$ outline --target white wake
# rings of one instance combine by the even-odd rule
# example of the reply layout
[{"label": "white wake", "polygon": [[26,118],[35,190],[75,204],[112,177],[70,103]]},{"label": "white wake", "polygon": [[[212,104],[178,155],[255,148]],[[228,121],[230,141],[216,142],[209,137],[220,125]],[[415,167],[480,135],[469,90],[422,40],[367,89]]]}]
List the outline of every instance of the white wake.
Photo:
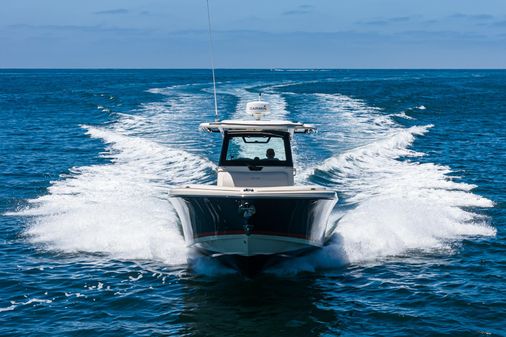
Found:
[{"label": "white wake", "polygon": [[[182,136],[173,145],[153,140],[165,131],[165,136],[181,132],[173,122],[186,112],[181,106],[188,99],[185,95],[162,103],[153,103],[142,106],[139,115],[123,115],[109,127],[82,126],[90,137],[100,139],[108,146],[101,156],[108,159],[109,163],[72,168],[70,172],[51,184],[47,194],[30,201],[30,207],[10,214],[31,217],[26,233],[31,241],[48,249],[69,252],[105,253],[119,259],[153,259],[172,265],[186,263],[186,247],[177,227],[177,217],[168,199],[169,187],[188,183],[213,181],[214,165],[207,159],[179,148],[181,143],[188,143]],[[173,130],[166,129],[168,123]]]},{"label": "white wake", "polygon": [[[314,254],[292,260],[277,269],[299,271],[323,268],[405,254],[411,250],[424,251],[451,250],[453,242],[464,237],[495,235],[496,230],[487,224],[487,218],[477,213],[476,208],[493,207],[492,201],[472,193],[475,186],[460,182],[449,167],[421,161],[423,154],[411,150],[414,141],[428,133],[432,125],[404,127],[378,108],[368,106],[365,102],[344,95],[306,94],[306,101],[315,106],[299,116],[303,121],[317,123],[321,131],[317,136],[319,147],[335,154],[328,159],[314,162],[297,176],[300,183],[319,182],[337,191],[345,203],[333,215],[332,221],[340,220],[330,245]],[[156,94],[166,94],[166,100],[141,105],[138,113],[119,115],[119,119],[108,127],[83,126],[90,137],[101,139],[108,146],[102,155],[109,163],[73,168],[70,173],[51,184],[46,195],[30,201],[31,206],[11,214],[32,217],[26,233],[33,243],[64,252],[83,252],[102,253],[123,259],[151,259],[174,265],[186,263],[187,251],[177,227],[177,217],[168,200],[168,189],[172,186],[190,183],[208,183],[214,180],[214,164],[202,155],[206,150],[196,140],[198,122],[213,116],[207,104],[210,94],[205,92],[200,94],[180,92],[173,88],[150,90]],[[263,97],[273,104],[273,117],[291,119],[285,96],[268,90]],[[254,93],[230,85],[219,91],[239,98],[233,117],[241,117],[246,101],[257,98]]]},{"label": "white wake", "polygon": [[[358,118],[354,117],[354,110],[348,107],[355,105],[362,106],[362,101],[353,103],[351,98],[343,99],[342,95],[336,95],[336,99],[330,103],[332,111],[336,113],[336,129],[343,129],[343,125],[355,124],[358,138],[362,134],[373,136],[367,144],[358,146],[330,158],[318,165],[307,175],[307,179],[319,178],[327,186],[335,189],[344,200],[344,212],[337,209],[333,220],[339,222],[330,244],[314,254],[291,261],[275,269],[284,272],[288,269],[292,271],[311,270],[367,261],[404,254],[410,251],[450,251],[455,240],[476,236],[494,236],[497,230],[490,226],[486,217],[476,212],[474,209],[492,207],[494,202],[471,192],[476,186],[458,181],[449,167],[420,161],[424,154],[409,149],[417,137],[423,136],[434,126],[430,125],[405,128],[395,123],[388,115],[378,116],[361,114],[365,109],[373,113],[375,109],[363,108],[358,109]],[[332,99],[331,94],[323,96],[327,102]],[[359,138],[355,144],[362,144],[364,138]],[[343,107],[338,106],[343,101]]]}]

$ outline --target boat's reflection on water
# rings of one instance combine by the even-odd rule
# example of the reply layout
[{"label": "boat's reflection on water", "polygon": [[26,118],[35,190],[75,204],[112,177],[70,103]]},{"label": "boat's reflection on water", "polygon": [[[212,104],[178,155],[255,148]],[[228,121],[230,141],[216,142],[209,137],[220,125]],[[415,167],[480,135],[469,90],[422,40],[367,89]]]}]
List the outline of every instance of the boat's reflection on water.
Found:
[{"label": "boat's reflection on water", "polygon": [[267,274],[263,274],[251,280],[246,280],[240,275],[233,274],[217,277],[197,277],[185,280],[184,299],[183,309],[180,315],[179,322],[183,324],[181,335],[212,336],[312,336],[329,334],[334,335],[339,334],[339,323],[334,310],[325,307],[322,303],[322,294],[315,280],[314,275],[300,275],[287,278]]}]

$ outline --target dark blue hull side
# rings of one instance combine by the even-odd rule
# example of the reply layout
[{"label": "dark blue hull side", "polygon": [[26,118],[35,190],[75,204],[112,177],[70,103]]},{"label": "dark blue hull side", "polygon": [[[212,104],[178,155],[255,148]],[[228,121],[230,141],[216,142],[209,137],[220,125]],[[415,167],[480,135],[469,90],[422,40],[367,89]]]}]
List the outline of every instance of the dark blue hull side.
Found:
[{"label": "dark blue hull side", "polygon": [[191,244],[205,238],[229,235],[256,235],[286,237],[305,240],[310,244],[316,246],[322,246],[327,239],[328,231],[327,224],[328,216],[336,201],[330,198],[300,197],[279,198],[253,197],[225,197],[203,196],[177,196],[180,207],[176,207],[180,216],[186,241]]}]

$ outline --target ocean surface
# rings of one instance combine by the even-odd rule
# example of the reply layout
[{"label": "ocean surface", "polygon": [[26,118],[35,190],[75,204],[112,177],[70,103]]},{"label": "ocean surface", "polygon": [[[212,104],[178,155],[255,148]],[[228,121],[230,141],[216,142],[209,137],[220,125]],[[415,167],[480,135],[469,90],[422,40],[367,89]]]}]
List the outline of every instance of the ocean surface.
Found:
[{"label": "ocean surface", "polygon": [[251,280],[186,248],[178,229],[178,218],[167,197],[170,187],[188,183],[214,183],[221,136],[199,132],[198,123],[214,120],[210,70],[0,70],[0,336],[474,336],[506,336],[506,71],[374,70],[217,70],[219,118],[244,118],[245,103],[260,94],[271,103],[274,117],[317,124],[318,134],[295,136],[296,181],[301,184],[318,184],[337,191],[340,200],[330,219],[339,223],[330,243],[319,251],[272,267]]}]

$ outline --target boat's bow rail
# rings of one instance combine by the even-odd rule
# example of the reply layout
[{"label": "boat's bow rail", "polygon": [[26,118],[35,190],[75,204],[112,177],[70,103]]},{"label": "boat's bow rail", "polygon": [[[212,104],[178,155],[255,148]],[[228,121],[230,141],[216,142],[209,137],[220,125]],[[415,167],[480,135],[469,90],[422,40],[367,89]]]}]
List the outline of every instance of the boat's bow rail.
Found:
[{"label": "boat's bow rail", "polygon": [[319,186],[290,186],[268,187],[226,187],[210,185],[186,185],[186,186],[171,189],[170,194],[171,197],[218,197],[245,198],[305,198],[328,199],[336,199],[336,194],[335,192]]}]

